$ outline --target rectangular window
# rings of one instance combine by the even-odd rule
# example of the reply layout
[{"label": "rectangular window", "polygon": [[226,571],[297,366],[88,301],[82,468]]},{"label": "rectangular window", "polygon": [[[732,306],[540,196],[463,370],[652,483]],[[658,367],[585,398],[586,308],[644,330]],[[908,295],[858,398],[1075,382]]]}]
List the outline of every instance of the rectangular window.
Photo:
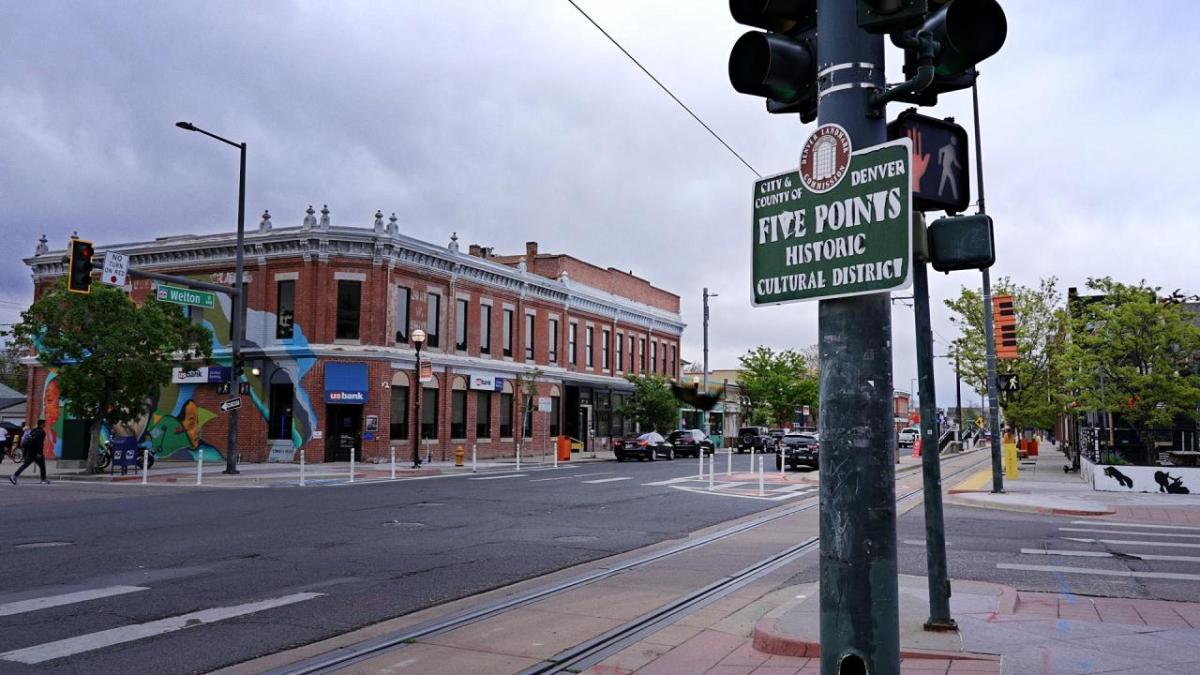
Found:
[{"label": "rectangular window", "polygon": [[490,355],[491,325],[492,307],[489,305],[480,305],[480,353],[484,355]]},{"label": "rectangular window", "polygon": [[618,372],[624,371],[624,353],[623,349],[624,335],[618,334],[615,342],[616,354],[616,368]]},{"label": "rectangular window", "polygon": [[523,415],[522,428],[522,433],[525,438],[532,438],[533,424],[533,414],[534,406],[536,406],[536,400],[531,401],[525,396],[522,397],[526,399],[526,403]]},{"label": "rectangular window", "polygon": [[594,328],[589,326],[585,330],[585,361],[586,367],[590,368],[594,367],[593,341],[594,333]]},{"label": "rectangular window", "polygon": [[602,369],[606,370],[610,369],[609,354],[610,330],[602,330],[601,357],[601,365]]},{"label": "rectangular window", "polygon": [[359,340],[359,331],[361,296],[361,282],[350,280],[337,280],[337,302],[335,339]]},{"label": "rectangular window", "polygon": [[559,396],[551,396],[551,410],[549,414],[549,434],[552,439],[560,435],[559,418]]},{"label": "rectangular window", "polygon": [[657,361],[658,349],[658,345],[657,341],[651,341],[650,346],[651,350],[650,361],[650,365],[652,370],[657,369],[658,366]]},{"label": "rectangular window", "polygon": [[492,392],[484,391],[477,391],[476,424],[476,438],[481,439],[490,439],[491,435],[491,408]]},{"label": "rectangular window", "polygon": [[295,280],[284,280],[277,283],[277,316],[276,339],[291,339],[294,334],[294,302]]},{"label": "rectangular window", "polygon": [[661,362],[663,375],[668,374],[667,367],[667,347],[666,343],[661,343],[661,355],[662,359]]},{"label": "rectangular window", "polygon": [[570,323],[568,333],[568,360],[570,365],[575,365],[577,362],[577,333],[578,325],[575,323]]},{"label": "rectangular window", "polygon": [[[455,318],[456,324],[456,350],[461,351],[466,351],[467,347],[468,300],[464,299],[456,299],[456,314]],[[455,438],[462,438],[462,436],[455,436]]]},{"label": "rectangular window", "polygon": [[549,321],[549,338],[548,361],[552,364],[557,364],[558,360],[559,326],[558,319],[552,318]]},{"label": "rectangular window", "polygon": [[635,336],[631,335],[628,338],[628,368],[630,372],[634,372],[636,370],[635,363]]},{"label": "rectangular window", "polygon": [[268,439],[277,440],[291,439],[292,432],[294,386],[290,383],[278,383],[270,385],[269,391],[270,397]]},{"label": "rectangular window", "polygon": [[646,338],[639,338],[639,372],[646,372]]},{"label": "rectangular window", "polygon": [[408,402],[410,389],[406,386],[395,386],[391,387],[389,438],[393,440],[409,440],[408,421],[409,409]]},{"label": "rectangular window", "polygon": [[466,411],[467,391],[463,390],[454,390],[452,393],[452,403],[451,426],[450,434],[452,439],[462,439],[466,438]]},{"label": "rectangular window", "polygon": [[535,320],[535,315],[526,313],[525,318],[524,340],[525,354],[525,358],[528,362],[534,360],[534,342]]},{"label": "rectangular window", "polygon": [[427,296],[426,345],[429,348],[437,348],[440,344],[439,337],[440,315],[440,296],[430,292]]},{"label": "rectangular window", "polygon": [[395,340],[398,343],[408,343],[409,336],[410,292],[408,288],[401,286],[397,286],[396,293]]},{"label": "rectangular window", "polygon": [[512,426],[513,420],[513,394],[501,393],[500,398],[499,423],[500,429],[500,436],[503,438],[513,438]]},{"label": "rectangular window", "polygon": [[421,435],[423,439],[434,439],[438,438],[438,388],[423,388],[421,406],[422,412]]},{"label": "rectangular window", "polygon": [[670,368],[668,372],[668,375],[673,378],[676,376],[676,345],[672,344],[670,347]]},{"label": "rectangular window", "polygon": [[513,353],[513,322],[514,318],[512,309],[504,309],[502,316],[503,323],[502,326],[503,356],[507,357],[511,357]]}]

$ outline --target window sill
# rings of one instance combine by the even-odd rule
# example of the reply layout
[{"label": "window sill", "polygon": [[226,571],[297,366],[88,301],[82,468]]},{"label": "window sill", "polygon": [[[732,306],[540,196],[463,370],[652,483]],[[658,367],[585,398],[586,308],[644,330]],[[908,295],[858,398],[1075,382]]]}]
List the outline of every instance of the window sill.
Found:
[{"label": "window sill", "polygon": [[491,443],[491,439],[489,438],[477,438],[474,442],[478,444],[489,444]]},{"label": "window sill", "polygon": [[333,344],[338,345],[360,345],[362,344],[360,339],[352,339],[338,338],[333,340]]}]

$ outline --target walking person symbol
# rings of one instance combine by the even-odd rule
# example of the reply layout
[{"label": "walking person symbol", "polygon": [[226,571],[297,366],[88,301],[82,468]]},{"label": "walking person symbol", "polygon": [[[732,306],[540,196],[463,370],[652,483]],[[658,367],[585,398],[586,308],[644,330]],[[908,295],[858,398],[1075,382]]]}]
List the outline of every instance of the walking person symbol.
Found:
[{"label": "walking person symbol", "polygon": [[962,168],[958,158],[957,139],[952,135],[949,143],[941,147],[938,152],[938,162],[942,169],[939,185],[938,196],[942,195],[945,189],[945,184],[949,182],[952,195],[956,201],[958,197],[957,175],[953,172]]}]

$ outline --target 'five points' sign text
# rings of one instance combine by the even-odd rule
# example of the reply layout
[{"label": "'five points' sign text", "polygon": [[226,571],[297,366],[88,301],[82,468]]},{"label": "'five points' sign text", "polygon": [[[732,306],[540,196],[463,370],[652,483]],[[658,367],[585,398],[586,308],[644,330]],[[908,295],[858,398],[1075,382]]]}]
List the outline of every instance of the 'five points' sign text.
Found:
[{"label": "'five points' sign text", "polygon": [[852,152],[848,135],[839,125],[823,125],[810,137],[801,154],[800,170],[765,178],[754,183],[752,250],[753,303],[759,305],[841,297],[898,290],[910,285],[911,251],[911,211],[910,140],[903,139]]}]

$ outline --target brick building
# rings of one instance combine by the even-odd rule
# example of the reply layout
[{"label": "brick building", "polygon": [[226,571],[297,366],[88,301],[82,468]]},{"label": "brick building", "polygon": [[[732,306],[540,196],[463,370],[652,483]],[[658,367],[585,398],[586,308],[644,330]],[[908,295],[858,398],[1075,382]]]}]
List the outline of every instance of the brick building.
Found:
[{"label": "brick building", "polygon": [[[426,452],[438,458],[475,445],[481,458],[513,455],[519,443],[530,454],[550,451],[553,437],[565,434],[602,448],[611,436],[633,430],[616,412],[631,389],[623,375],[642,372],[678,377],[681,322],[678,297],[628,272],[597,266],[566,254],[539,254],[536,242],[527,243],[524,254],[498,256],[476,244],[461,252],[455,236],[443,247],[400,234],[395,214],[386,224],[380,212],[367,227],[332,226],[327,208],[318,219],[310,206],[301,226],[274,228],[266,212],[258,228],[246,232],[245,271],[247,310],[245,357],[249,395],[243,397],[238,443],[244,461],[290,460],[301,447],[309,461],[347,461],[352,447],[365,460],[386,458],[391,448],[407,459],[420,432]],[[161,458],[193,459],[199,451],[214,459],[224,454],[227,416],[219,411],[218,368],[211,378],[201,364],[180,364],[170,385],[162,389],[151,414],[134,429]],[[163,237],[151,241],[95,247],[98,267],[107,249],[130,255],[130,267],[229,285],[233,282],[234,233]],[[61,454],[63,430],[72,425],[61,416],[54,370],[35,367],[29,377],[30,415],[46,417],[56,456]],[[215,309],[186,309],[215,334],[212,364],[229,367],[229,299],[219,294]],[[43,240],[36,254],[24,261],[32,268],[36,294],[65,273],[64,251],[50,251]],[[420,358],[433,366],[432,378],[421,386],[421,420],[416,420],[416,352],[409,337],[418,327],[428,335]],[[139,303],[155,290],[155,281],[131,278],[126,288]],[[528,412],[519,393],[535,370],[537,398]]]}]

